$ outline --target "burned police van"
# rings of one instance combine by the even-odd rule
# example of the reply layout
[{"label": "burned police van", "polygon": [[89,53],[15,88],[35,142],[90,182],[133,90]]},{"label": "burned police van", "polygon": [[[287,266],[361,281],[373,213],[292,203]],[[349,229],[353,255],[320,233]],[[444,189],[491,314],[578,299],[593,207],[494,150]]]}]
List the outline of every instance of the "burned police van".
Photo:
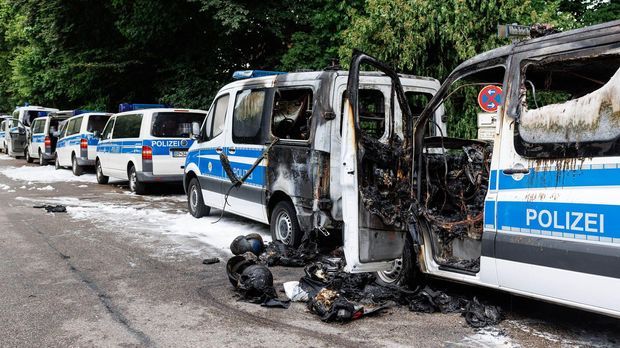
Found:
[{"label": "burned police van", "polygon": [[[483,53],[463,63],[453,71],[421,114],[407,109],[407,99],[396,75],[367,54],[357,54],[353,57],[345,101],[340,166],[345,257],[347,270],[353,272],[376,271],[383,282],[413,285],[421,273],[455,281],[491,287],[527,296],[609,315],[620,317],[620,104],[620,20],[582,29],[540,37]],[[364,100],[360,67],[364,63],[373,65],[391,77],[396,106],[403,110],[403,129],[414,128],[401,139],[391,129],[383,137],[391,142],[378,144],[363,131]],[[462,130],[460,122],[481,109],[485,112],[480,123],[488,126],[483,132],[471,132],[471,139],[450,137],[450,132]],[[434,134],[428,130],[436,123],[436,111],[445,107],[448,134]],[[384,250],[399,247],[394,240],[405,240],[401,258],[390,259]],[[479,134],[491,135],[492,140],[478,139]]]},{"label": "burned police van", "polygon": [[[270,225],[273,238],[290,245],[298,245],[306,233],[313,232],[327,234],[341,231],[347,214],[343,210],[344,192],[341,186],[341,172],[351,170],[342,166],[341,151],[347,149],[344,142],[348,121],[344,119],[348,75],[346,71],[327,70],[315,72],[282,73],[259,71],[246,71],[234,73],[238,80],[223,87],[216,96],[197,140],[189,150],[185,166],[184,186],[188,195],[189,210],[196,218],[208,214],[211,207],[259,221]],[[411,112],[418,115],[439,88],[439,82],[430,78],[402,75],[391,77],[379,72],[365,72],[358,75],[359,88],[355,90],[359,103],[357,125],[367,144],[366,154],[379,161],[390,162],[404,157],[404,134],[411,134],[412,122],[403,122],[401,98]],[[388,261],[401,255],[404,238],[396,239],[376,234],[389,247],[383,247],[377,242],[377,256]],[[389,172],[376,167],[366,174],[376,182],[384,181],[387,186],[393,177],[405,175],[401,172]],[[442,119],[437,115],[430,127],[433,135],[444,131]],[[378,188],[368,200],[384,198]],[[441,115],[441,106],[435,114]],[[385,226],[391,230],[393,225]]]}]

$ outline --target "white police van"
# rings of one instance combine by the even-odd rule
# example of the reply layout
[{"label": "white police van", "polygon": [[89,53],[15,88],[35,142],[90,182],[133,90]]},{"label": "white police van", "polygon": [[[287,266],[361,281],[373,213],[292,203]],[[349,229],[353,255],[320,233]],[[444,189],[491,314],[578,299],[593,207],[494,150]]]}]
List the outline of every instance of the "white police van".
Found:
[{"label": "white police van", "polygon": [[0,152],[8,153],[7,152],[7,134],[10,128],[12,116],[0,116]]},{"label": "white police van", "polygon": [[52,112],[58,112],[58,109],[36,106],[31,106],[27,104],[25,106],[16,108],[12,115],[14,121],[11,128],[7,134],[7,150],[9,155],[16,158],[22,156],[26,156],[28,141],[28,137],[32,123],[37,118],[46,116]]},{"label": "white police van", "polygon": [[120,108],[121,112],[112,116],[108,121],[102,133],[98,144],[95,162],[97,181],[101,184],[106,184],[109,178],[128,179],[131,191],[141,194],[145,193],[148,184],[160,182],[181,182],[183,177],[183,167],[188,150],[194,141],[193,134],[198,132],[206,116],[207,111],[197,110],[165,108],[165,105],[134,104],[122,104]]},{"label": "white police van", "polygon": [[71,167],[73,174],[77,176],[82,175],[85,167],[94,167],[97,152],[98,138],[101,134],[106,124],[112,115],[111,113],[93,112],[81,110],[74,110],[71,118],[65,120],[56,146],[55,161],[56,168]]},{"label": "white police van", "polygon": [[[414,284],[421,273],[444,279],[501,289],[513,293],[613,316],[620,317],[620,98],[620,20],[599,25],[533,39],[483,53],[463,63],[452,72],[416,122],[414,130],[402,143],[412,147],[395,147],[394,151],[404,150],[406,155],[385,163],[381,171],[374,167],[377,158],[370,157],[359,129],[362,98],[358,95],[359,63],[374,60],[360,53],[352,60],[341,154],[341,186],[343,193],[344,248],[347,270],[354,272],[378,271],[381,279],[390,283]],[[495,114],[491,142],[475,139],[460,139],[426,134],[439,106],[446,106],[446,119],[457,122],[472,115],[467,110],[478,110],[482,107]],[[402,257],[392,261],[382,250],[389,247],[402,248]],[[402,170],[400,177],[383,176],[386,171]],[[375,195],[369,186],[381,188],[381,195]],[[501,89],[500,97],[484,91]]]},{"label": "white police van", "polygon": [[34,119],[31,125],[27,140],[26,159],[27,163],[32,163],[37,157],[39,165],[43,166],[55,158],[55,152],[58,140],[61,123],[72,115],[72,111],[59,111],[50,113],[46,116]]},{"label": "white police van", "polygon": [[[312,72],[284,73],[261,71],[237,71],[233,77],[240,79],[223,87],[217,94],[196,143],[191,148],[186,161],[184,184],[188,197],[188,209],[193,216],[200,217],[209,213],[211,207],[222,209],[227,200],[226,211],[270,225],[273,239],[292,245],[298,245],[305,234],[319,231],[325,235],[339,231],[343,223],[342,192],[340,185],[342,131],[345,90],[349,76],[346,71],[328,70]],[[369,137],[369,146],[387,149],[387,144],[401,141],[390,135],[411,132],[412,124],[403,122],[401,107],[396,104],[391,77],[377,72],[367,72],[360,77],[361,118],[360,127]],[[431,78],[401,75],[396,80],[402,84],[407,105],[418,115],[439,87],[439,82]],[[432,131],[443,132],[443,121],[438,117]],[[401,250],[385,250],[387,257],[396,258]]]}]

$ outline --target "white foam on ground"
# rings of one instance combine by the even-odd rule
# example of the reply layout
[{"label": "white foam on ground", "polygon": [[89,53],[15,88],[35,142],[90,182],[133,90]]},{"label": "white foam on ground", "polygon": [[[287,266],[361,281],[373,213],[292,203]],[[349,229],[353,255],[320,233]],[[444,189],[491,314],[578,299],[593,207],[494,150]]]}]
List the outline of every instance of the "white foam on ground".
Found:
[{"label": "white foam on ground", "polygon": [[48,185],[44,187],[36,188],[36,189],[40,191],[52,191],[56,189],[50,185]]},{"label": "white foam on ground", "polygon": [[450,347],[467,347],[490,348],[500,347],[511,348],[517,348],[522,346],[515,342],[501,330],[490,327],[476,330],[475,334],[467,336],[460,342],[448,342]]},{"label": "white foam on ground", "polygon": [[79,176],[74,176],[72,172],[68,170],[57,170],[52,166],[43,166],[39,167],[31,166],[23,166],[21,167],[12,167],[1,169],[0,173],[14,180],[19,180],[23,181],[44,183],[65,182],[89,182],[96,183],[96,176],[93,174],[86,174]]},{"label": "white foam on ground", "polygon": [[268,227],[262,224],[238,217],[227,215],[218,222],[214,223],[220,217],[220,212],[212,209],[212,214],[201,219],[197,219],[185,212],[165,212],[155,208],[150,208],[147,203],[139,204],[128,202],[124,204],[115,204],[91,201],[70,197],[43,198],[37,199],[22,197],[17,197],[18,200],[49,204],[61,204],[67,206],[67,212],[73,219],[90,221],[114,231],[120,231],[134,235],[138,233],[147,233],[156,236],[164,236],[177,243],[180,251],[192,253],[200,253],[201,249],[200,244],[205,244],[225,254],[230,254],[229,246],[233,239],[239,235],[251,233],[257,233],[261,234],[266,243],[271,240]]},{"label": "white foam on ground", "polygon": [[9,190],[10,188],[10,186],[5,184],[0,184],[0,189],[3,190]]}]

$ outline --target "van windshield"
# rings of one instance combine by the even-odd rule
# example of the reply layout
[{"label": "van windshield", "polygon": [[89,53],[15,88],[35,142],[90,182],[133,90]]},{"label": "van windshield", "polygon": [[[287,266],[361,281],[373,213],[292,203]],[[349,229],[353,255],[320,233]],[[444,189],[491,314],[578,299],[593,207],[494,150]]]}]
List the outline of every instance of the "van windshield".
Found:
[{"label": "van windshield", "polygon": [[88,118],[87,131],[88,132],[92,133],[96,131],[102,132],[107,122],[111,116],[107,115],[92,115]]},{"label": "van windshield", "polygon": [[151,128],[153,137],[176,137],[187,138],[191,136],[193,124],[196,123],[199,127],[203,122],[207,114],[199,113],[162,112],[154,114]]}]

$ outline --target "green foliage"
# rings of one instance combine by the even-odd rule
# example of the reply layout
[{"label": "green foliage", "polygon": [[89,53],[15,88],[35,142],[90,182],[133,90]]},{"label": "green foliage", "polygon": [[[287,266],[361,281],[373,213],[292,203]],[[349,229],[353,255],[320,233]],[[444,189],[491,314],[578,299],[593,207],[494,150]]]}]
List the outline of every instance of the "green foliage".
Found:
[{"label": "green foliage", "polygon": [[[367,0],[363,11],[351,11],[352,19],[350,27],[344,32],[345,43],[340,50],[340,57],[345,60],[350,57],[352,48],[358,48],[385,61],[401,71],[443,79],[460,63],[478,53],[509,43],[496,35],[497,25],[504,23],[551,23],[565,28],[572,25],[571,16],[558,11],[559,1],[519,0],[494,0],[488,1],[466,0]],[[475,134],[476,121],[476,111],[472,109],[449,114],[449,133],[455,136],[468,137]],[[468,98],[477,97],[472,93],[468,93]]]}]

